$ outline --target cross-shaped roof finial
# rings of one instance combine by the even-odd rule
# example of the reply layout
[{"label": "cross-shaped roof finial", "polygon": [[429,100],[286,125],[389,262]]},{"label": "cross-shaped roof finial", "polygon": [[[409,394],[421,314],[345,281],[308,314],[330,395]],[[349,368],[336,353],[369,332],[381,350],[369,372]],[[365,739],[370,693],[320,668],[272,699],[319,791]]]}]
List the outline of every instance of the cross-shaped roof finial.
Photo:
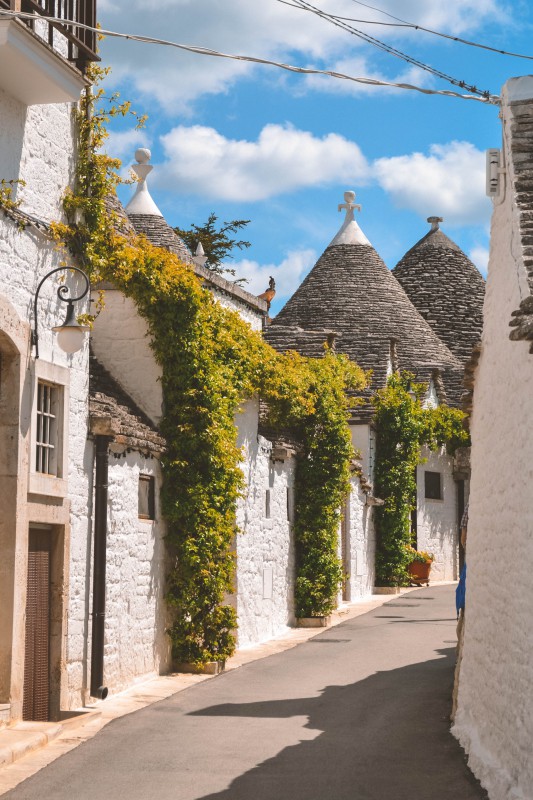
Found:
[{"label": "cross-shaped roof finial", "polygon": [[357,194],[353,191],[344,191],[344,197],[345,203],[338,205],[338,212],[346,208],[347,216],[346,214],[347,220],[349,214],[353,219],[353,210],[356,209],[361,212],[361,204],[355,204],[354,201]]}]

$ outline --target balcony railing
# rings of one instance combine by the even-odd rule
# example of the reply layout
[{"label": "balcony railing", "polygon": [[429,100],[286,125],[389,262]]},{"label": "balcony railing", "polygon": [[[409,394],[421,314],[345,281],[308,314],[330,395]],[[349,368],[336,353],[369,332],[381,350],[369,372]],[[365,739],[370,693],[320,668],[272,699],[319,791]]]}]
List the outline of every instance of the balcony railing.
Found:
[{"label": "balcony railing", "polygon": [[[52,18],[70,23],[76,23],[96,27],[96,0],[0,0],[0,9],[36,14],[40,17],[38,28],[33,20],[23,20],[24,23],[80,69],[84,72],[89,62],[100,60],[96,52],[96,33],[74,25],[67,25],[57,21],[48,21]],[[65,46],[59,44],[62,38]]]}]

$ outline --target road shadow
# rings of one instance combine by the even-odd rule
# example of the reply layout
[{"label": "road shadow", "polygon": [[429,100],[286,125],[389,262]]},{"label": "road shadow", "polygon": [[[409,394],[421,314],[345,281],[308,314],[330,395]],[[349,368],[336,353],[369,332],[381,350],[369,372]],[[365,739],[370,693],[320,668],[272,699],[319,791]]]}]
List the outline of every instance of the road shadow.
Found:
[{"label": "road shadow", "polygon": [[233,780],[227,790],[203,796],[197,800],[339,800],[480,800],[488,797],[466,765],[463,752],[448,730],[455,649],[438,650],[441,658],[375,674],[357,683],[344,686],[328,686],[316,697],[239,704],[225,703],[193,712],[193,716],[222,716],[234,719],[237,726],[242,718],[285,718],[304,715],[308,717],[307,727],[318,732],[316,738],[289,747]]}]

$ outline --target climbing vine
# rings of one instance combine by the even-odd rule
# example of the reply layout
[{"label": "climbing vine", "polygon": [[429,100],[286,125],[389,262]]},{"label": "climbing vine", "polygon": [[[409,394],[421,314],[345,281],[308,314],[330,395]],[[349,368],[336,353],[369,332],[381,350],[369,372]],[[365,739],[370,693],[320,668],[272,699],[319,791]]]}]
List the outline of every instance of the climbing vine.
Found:
[{"label": "climbing vine", "polygon": [[[306,359],[295,353],[279,355],[233,311],[223,308],[177,256],[131,233],[120,233],[120,220],[110,213],[106,201],[117,185],[119,163],[102,153],[107,123],[112,115],[133,113],[127,103],[117,107],[115,95],[107,111],[101,108],[104,98],[102,89],[85,95],[78,115],[79,149],[76,187],[66,195],[64,206],[68,222],[52,225],[58,243],[70,249],[94,281],[108,280],[134,300],[149,329],[155,359],[161,368],[165,412],[160,427],[168,445],[163,461],[162,509],[168,528],[167,542],[172,561],[167,598],[174,615],[169,631],[177,660],[199,663],[226,659],[234,650],[235,611],[224,599],[233,588],[234,570],[235,505],[245,486],[234,418],[245,398],[259,395],[267,404],[269,425],[291,427],[304,446],[296,476],[297,613],[302,616],[324,615],[334,607],[342,573],[336,549],[340,502],[348,486],[351,449],[346,407],[346,390],[363,388],[367,378],[358,366],[327,350],[322,359]],[[100,69],[92,67],[93,81],[103,76]]]},{"label": "climbing vine", "polygon": [[27,184],[22,180],[7,180],[2,178],[0,181],[0,207],[6,215],[10,217],[16,224],[19,230],[24,230],[26,226],[26,222],[23,215],[18,211],[21,204],[21,199],[14,200],[13,194],[16,186],[19,185],[23,187]]},{"label": "climbing vine", "polygon": [[415,383],[412,373],[393,374],[389,379],[387,386],[375,394],[374,401],[377,438],[375,475],[375,493],[385,501],[384,505],[376,509],[376,528],[377,540],[376,563],[376,583],[381,586],[395,586],[405,584],[407,577],[406,568],[411,559],[407,548],[411,543],[411,512],[416,505],[416,469],[420,461],[421,446],[426,445],[433,451],[445,446],[451,455],[457,447],[468,444],[468,434],[463,426],[464,413],[441,404],[436,408],[423,408],[422,401],[427,389],[427,384]]}]

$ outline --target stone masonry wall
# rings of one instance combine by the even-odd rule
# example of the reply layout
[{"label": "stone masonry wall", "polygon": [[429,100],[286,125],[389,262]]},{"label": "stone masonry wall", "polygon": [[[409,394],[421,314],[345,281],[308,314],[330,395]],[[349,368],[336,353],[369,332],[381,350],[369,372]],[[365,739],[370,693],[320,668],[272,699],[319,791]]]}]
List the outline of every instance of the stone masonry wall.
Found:
[{"label": "stone masonry wall", "polygon": [[[453,475],[453,459],[444,452],[435,453],[424,448],[421,455],[426,461],[417,467],[417,531],[418,549],[426,551],[434,555],[435,559],[431,569],[431,581],[458,580],[458,536],[457,487]],[[441,473],[442,500],[425,499],[425,471]]]},{"label": "stone masonry wall", "polygon": [[[348,599],[354,601],[372,593],[375,579],[375,534],[373,522],[373,508],[367,504],[367,495],[362,491],[359,478],[353,477],[348,505],[349,525],[349,551],[345,566],[350,576],[348,583]],[[351,429],[353,445],[360,455],[360,460],[363,472],[372,482],[373,478],[375,445],[374,434],[369,425],[353,425]]]},{"label": "stone masonry wall", "polygon": [[347,512],[349,537],[348,542],[349,552],[345,556],[345,567],[349,575],[347,586],[347,600],[352,602],[372,594],[375,577],[374,559],[375,555],[375,537],[372,517],[373,515],[372,507],[366,504],[367,495],[361,489],[359,480],[356,476],[352,480]]},{"label": "stone masonry wall", "polygon": [[[520,236],[520,210],[516,202],[516,179],[512,162],[514,101],[521,97],[520,112],[529,116],[529,174],[533,176],[533,77],[508,81],[502,99],[506,175],[502,177],[504,190],[494,205],[481,357],[477,368],[472,423],[472,467],[467,555],[468,568],[464,649],[459,681],[458,708],[453,731],[469,755],[469,765],[488,791],[491,800],[530,800],[533,783],[533,761],[530,754],[533,735],[533,621],[531,610],[533,603],[533,508],[532,479],[533,428],[531,420],[533,389],[533,358],[528,352],[529,341],[510,341],[508,324],[511,314],[529,292]],[[521,173],[527,165],[522,158]],[[529,195],[530,215],[533,206]]]},{"label": "stone masonry wall", "polygon": [[92,334],[92,344],[96,358],[113,376],[123,388],[154,423],[158,423],[162,414],[161,370],[155,361],[149,342],[147,324],[138,312],[133,301],[117,290],[105,289],[105,306],[95,322]]},{"label": "stone masonry wall", "polygon": [[[238,418],[239,444],[243,449],[244,458],[242,466],[246,481],[246,495],[238,504],[237,523],[241,531],[236,538],[237,565],[236,580],[236,606],[238,617],[238,645],[242,647],[267,640],[285,631],[294,621],[294,547],[287,502],[292,503],[291,495],[294,477],[294,459],[273,462],[271,458],[272,443],[257,433],[258,417],[258,404],[255,399],[247,402]],[[267,491],[269,497],[267,509]]]},{"label": "stone masonry wall", "polygon": [[[86,656],[87,594],[86,582],[88,529],[87,515],[88,477],[91,462],[86,457],[88,370],[88,346],[69,357],[57,347],[51,327],[64,319],[66,306],[56,298],[57,284],[52,277],[42,288],[39,305],[40,365],[50,363],[68,369],[67,379],[70,401],[68,409],[68,452],[65,476],[68,482],[64,499],[57,498],[52,502],[47,497],[31,495],[28,507],[29,522],[64,524],[66,531],[66,576],[70,576],[70,586],[63,586],[68,606],[68,634],[64,629],[66,670],[62,690],[63,705],[81,705],[84,680],[84,664]],[[62,219],[61,201],[65,190],[73,181],[75,144],[72,108],[69,104],[25,107],[0,90],[0,178],[25,181],[27,185],[16,188],[16,197],[22,201],[21,210],[45,221]],[[32,302],[38,283],[47,272],[59,266],[64,259],[44,233],[29,227],[22,231],[0,211],[0,291],[12,304],[25,324],[33,320]],[[33,453],[29,452],[31,433],[29,427],[34,399],[33,390],[34,378],[28,369],[21,411],[21,436],[28,454],[25,462],[34,465]],[[20,605],[24,609],[26,558],[18,565],[22,573]],[[17,531],[17,536],[27,537],[27,531]],[[26,354],[28,367],[32,367],[32,359]],[[70,502],[70,526],[67,502],[67,497]],[[23,644],[14,642],[15,649]]]},{"label": "stone masonry wall", "polygon": [[[119,691],[145,676],[158,674],[167,670],[170,662],[169,641],[165,633],[167,618],[164,596],[164,583],[167,570],[164,538],[165,528],[159,509],[158,495],[161,479],[159,462],[154,458],[146,458],[137,452],[117,453],[117,458],[110,452],[109,483],[106,596],[106,614],[104,680],[111,692]],[[140,473],[156,477],[156,519],[151,521],[138,518],[138,485]]]},{"label": "stone masonry wall", "polygon": [[263,315],[256,310],[254,310],[238,298],[229,296],[228,294],[212,284],[208,286],[213,295],[222,306],[238,312],[241,317],[251,326],[253,330],[261,330],[262,326],[262,321]]}]

